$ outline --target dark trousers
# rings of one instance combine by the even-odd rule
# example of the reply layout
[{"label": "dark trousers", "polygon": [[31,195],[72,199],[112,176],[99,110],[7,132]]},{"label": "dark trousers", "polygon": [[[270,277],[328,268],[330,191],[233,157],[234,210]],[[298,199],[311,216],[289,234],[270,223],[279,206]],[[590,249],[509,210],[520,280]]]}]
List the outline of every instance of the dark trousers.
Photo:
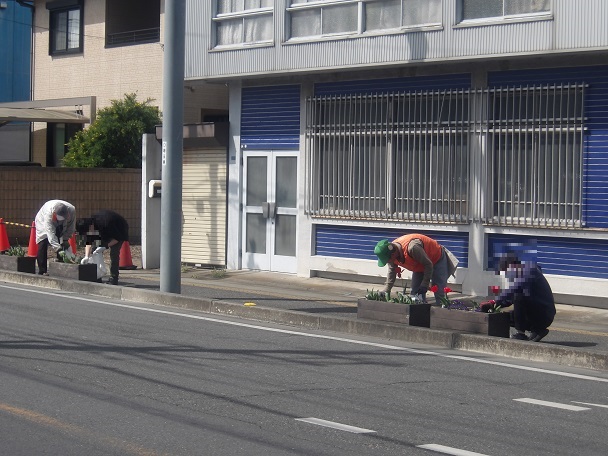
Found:
[{"label": "dark trousers", "polygon": [[116,278],[120,277],[119,276],[120,252],[123,242],[124,241],[119,241],[118,243],[110,247],[110,258],[111,262],[110,267],[110,276]]},{"label": "dark trousers", "polygon": [[515,300],[513,313],[514,325],[518,331],[527,331],[538,332],[547,328],[553,323],[553,315],[548,315],[548,314],[543,307],[537,304],[530,298],[521,297],[521,298]]},{"label": "dark trousers", "polygon": [[[43,274],[47,273],[48,268],[47,263],[48,258],[47,253],[50,243],[47,238],[37,243],[38,249],[37,257],[38,273]],[[56,234],[58,239],[60,239],[63,230],[62,226],[58,226],[56,230]]]}]

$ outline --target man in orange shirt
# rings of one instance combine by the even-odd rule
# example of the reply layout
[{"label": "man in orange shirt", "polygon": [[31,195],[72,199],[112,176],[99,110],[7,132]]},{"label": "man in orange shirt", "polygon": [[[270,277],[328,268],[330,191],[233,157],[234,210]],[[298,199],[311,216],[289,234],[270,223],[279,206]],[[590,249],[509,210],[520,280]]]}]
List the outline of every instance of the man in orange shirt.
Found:
[{"label": "man in orange shirt", "polygon": [[447,284],[448,277],[455,274],[458,262],[455,256],[447,249],[431,238],[422,234],[412,233],[398,238],[390,242],[385,239],[378,242],[375,247],[374,251],[378,258],[378,266],[382,267],[388,264],[388,272],[384,292],[389,294],[395,282],[399,266],[412,271],[411,290],[411,295],[420,295],[424,301],[431,280],[438,288],[434,294],[438,305],[441,298],[445,296],[444,289]]}]

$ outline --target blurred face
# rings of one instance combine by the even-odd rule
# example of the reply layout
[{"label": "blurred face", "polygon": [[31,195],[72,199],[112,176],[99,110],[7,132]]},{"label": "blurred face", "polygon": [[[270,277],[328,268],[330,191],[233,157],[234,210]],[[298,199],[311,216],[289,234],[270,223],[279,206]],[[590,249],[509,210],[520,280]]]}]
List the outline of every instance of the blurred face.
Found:
[{"label": "blurred face", "polygon": [[514,263],[512,263],[508,265],[506,270],[505,271],[505,276],[507,280],[512,281],[516,280],[518,278],[523,278],[524,274],[524,268],[522,264],[518,262]]}]

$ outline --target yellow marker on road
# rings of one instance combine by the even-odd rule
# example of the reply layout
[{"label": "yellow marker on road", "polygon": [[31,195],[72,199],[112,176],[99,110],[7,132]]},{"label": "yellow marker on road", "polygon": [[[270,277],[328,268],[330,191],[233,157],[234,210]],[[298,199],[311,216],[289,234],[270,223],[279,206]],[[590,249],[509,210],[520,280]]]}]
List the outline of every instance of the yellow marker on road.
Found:
[{"label": "yellow marker on road", "polygon": [[252,302],[246,302],[245,301],[244,306],[256,306],[256,304]]}]

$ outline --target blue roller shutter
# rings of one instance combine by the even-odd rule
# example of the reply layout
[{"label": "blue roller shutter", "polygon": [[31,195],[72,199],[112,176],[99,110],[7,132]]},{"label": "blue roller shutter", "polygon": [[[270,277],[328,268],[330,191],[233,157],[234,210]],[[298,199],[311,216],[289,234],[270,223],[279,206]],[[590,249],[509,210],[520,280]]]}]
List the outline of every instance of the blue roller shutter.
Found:
[{"label": "blue roller shutter", "polygon": [[255,87],[242,89],[241,142],[241,148],[259,150],[288,150],[299,149],[300,123],[300,86],[296,85],[288,86]]},{"label": "blue roller shutter", "polygon": [[567,238],[545,237],[532,237],[492,234],[488,236],[488,262],[487,267],[491,270],[494,266],[494,257],[496,252],[500,252],[501,247],[505,244],[515,242],[524,243],[532,240],[536,241],[537,256],[536,260],[545,274],[552,274],[577,277],[608,279],[608,241],[602,240],[583,239],[571,237]]},{"label": "blue roller shutter", "polygon": [[[315,225],[315,255],[341,258],[371,260],[377,260],[374,250],[376,243],[383,239],[391,240],[414,231],[405,231],[397,229],[388,229],[346,226],[347,225]],[[450,250],[460,261],[459,266],[466,268],[468,264],[469,236],[467,232],[418,231],[417,231],[415,232],[431,237]]]}]

